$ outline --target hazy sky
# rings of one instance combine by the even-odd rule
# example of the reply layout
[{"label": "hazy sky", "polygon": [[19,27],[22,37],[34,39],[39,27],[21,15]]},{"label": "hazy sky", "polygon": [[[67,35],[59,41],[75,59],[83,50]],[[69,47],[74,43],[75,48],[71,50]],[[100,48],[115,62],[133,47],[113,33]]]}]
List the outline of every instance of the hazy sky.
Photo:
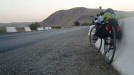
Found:
[{"label": "hazy sky", "polygon": [[116,10],[130,11],[134,11],[134,0],[0,0],[0,23],[17,22],[33,22],[37,21],[39,22],[43,20],[49,16],[51,14],[56,11],[64,9],[68,9],[76,7],[80,7],[93,8],[98,8],[100,6],[105,9],[110,7],[111,8],[112,8]]}]

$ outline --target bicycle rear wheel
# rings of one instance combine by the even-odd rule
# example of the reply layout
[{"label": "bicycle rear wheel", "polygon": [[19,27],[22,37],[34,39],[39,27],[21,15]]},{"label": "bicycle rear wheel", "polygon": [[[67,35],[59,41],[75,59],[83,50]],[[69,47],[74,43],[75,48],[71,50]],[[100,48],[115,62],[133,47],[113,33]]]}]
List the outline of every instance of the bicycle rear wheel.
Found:
[{"label": "bicycle rear wheel", "polygon": [[115,53],[116,47],[116,35],[114,26],[111,26],[110,30],[111,28],[110,35],[110,36],[104,39],[104,56],[107,63],[110,64],[112,63]]},{"label": "bicycle rear wheel", "polygon": [[91,29],[90,33],[90,37],[89,40],[92,48],[93,48],[95,52],[99,52],[101,48],[102,44],[102,39],[101,39],[99,48],[97,48],[96,49],[95,44],[97,40],[95,40],[95,37],[98,37],[96,36],[95,35],[96,30],[96,26],[93,26]]}]

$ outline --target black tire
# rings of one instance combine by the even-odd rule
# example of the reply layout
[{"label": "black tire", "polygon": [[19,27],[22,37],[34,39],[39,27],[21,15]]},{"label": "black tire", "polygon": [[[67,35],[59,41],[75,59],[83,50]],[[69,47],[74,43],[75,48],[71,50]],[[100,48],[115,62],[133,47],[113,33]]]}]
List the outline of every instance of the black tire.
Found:
[{"label": "black tire", "polygon": [[[110,36],[104,39],[104,56],[107,63],[110,64],[112,63],[115,53],[116,47],[116,34],[114,26],[111,26],[110,30],[111,28],[111,32]],[[107,39],[110,38],[112,40]],[[108,57],[111,56],[110,58]],[[109,40],[109,41],[108,42],[108,40]]]},{"label": "black tire", "polygon": [[102,44],[102,40],[101,38],[100,47],[97,49],[95,46],[95,42],[97,42],[93,40],[95,33],[93,35],[93,30],[96,29],[96,26],[93,26],[91,29],[90,34],[90,38],[89,39],[91,46],[94,50],[95,52],[99,52],[101,48]]}]

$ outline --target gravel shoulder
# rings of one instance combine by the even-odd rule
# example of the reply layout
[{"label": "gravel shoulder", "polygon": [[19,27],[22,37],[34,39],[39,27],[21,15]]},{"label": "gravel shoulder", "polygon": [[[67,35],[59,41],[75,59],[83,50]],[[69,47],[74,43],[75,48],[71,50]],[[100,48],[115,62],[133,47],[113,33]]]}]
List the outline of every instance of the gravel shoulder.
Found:
[{"label": "gravel shoulder", "polygon": [[103,56],[99,52],[98,54],[94,52],[89,43],[87,34],[88,32],[88,28],[89,27],[81,29],[72,31],[73,32],[67,32],[63,34],[56,35],[53,37],[46,38],[42,40],[31,44],[24,47],[20,48],[4,53],[0,53],[0,75],[121,75],[110,65],[106,64],[106,63]]}]

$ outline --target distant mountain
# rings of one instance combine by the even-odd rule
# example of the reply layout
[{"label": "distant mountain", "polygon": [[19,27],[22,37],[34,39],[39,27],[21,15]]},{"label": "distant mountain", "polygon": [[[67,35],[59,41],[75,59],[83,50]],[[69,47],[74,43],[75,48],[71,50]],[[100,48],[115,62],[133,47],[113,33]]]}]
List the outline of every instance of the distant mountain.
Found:
[{"label": "distant mountain", "polygon": [[35,23],[33,22],[19,22],[21,23],[17,22],[12,22],[14,23],[0,23],[0,27],[24,27],[28,26],[32,23]]},{"label": "distant mountain", "polygon": [[[57,11],[52,14],[47,18],[42,21],[41,24],[43,26],[59,26],[68,27],[73,25],[75,21],[79,21],[80,23],[84,23],[85,22],[90,23],[91,21],[90,15],[91,17],[91,15],[96,16],[96,14],[100,12],[100,10],[98,9],[90,9],[82,7],[76,7],[78,8],[74,8],[67,10],[61,10]],[[119,16],[121,17],[119,18],[125,18],[129,17],[134,16],[134,12],[132,12],[118,11],[116,9],[115,13]]]}]

